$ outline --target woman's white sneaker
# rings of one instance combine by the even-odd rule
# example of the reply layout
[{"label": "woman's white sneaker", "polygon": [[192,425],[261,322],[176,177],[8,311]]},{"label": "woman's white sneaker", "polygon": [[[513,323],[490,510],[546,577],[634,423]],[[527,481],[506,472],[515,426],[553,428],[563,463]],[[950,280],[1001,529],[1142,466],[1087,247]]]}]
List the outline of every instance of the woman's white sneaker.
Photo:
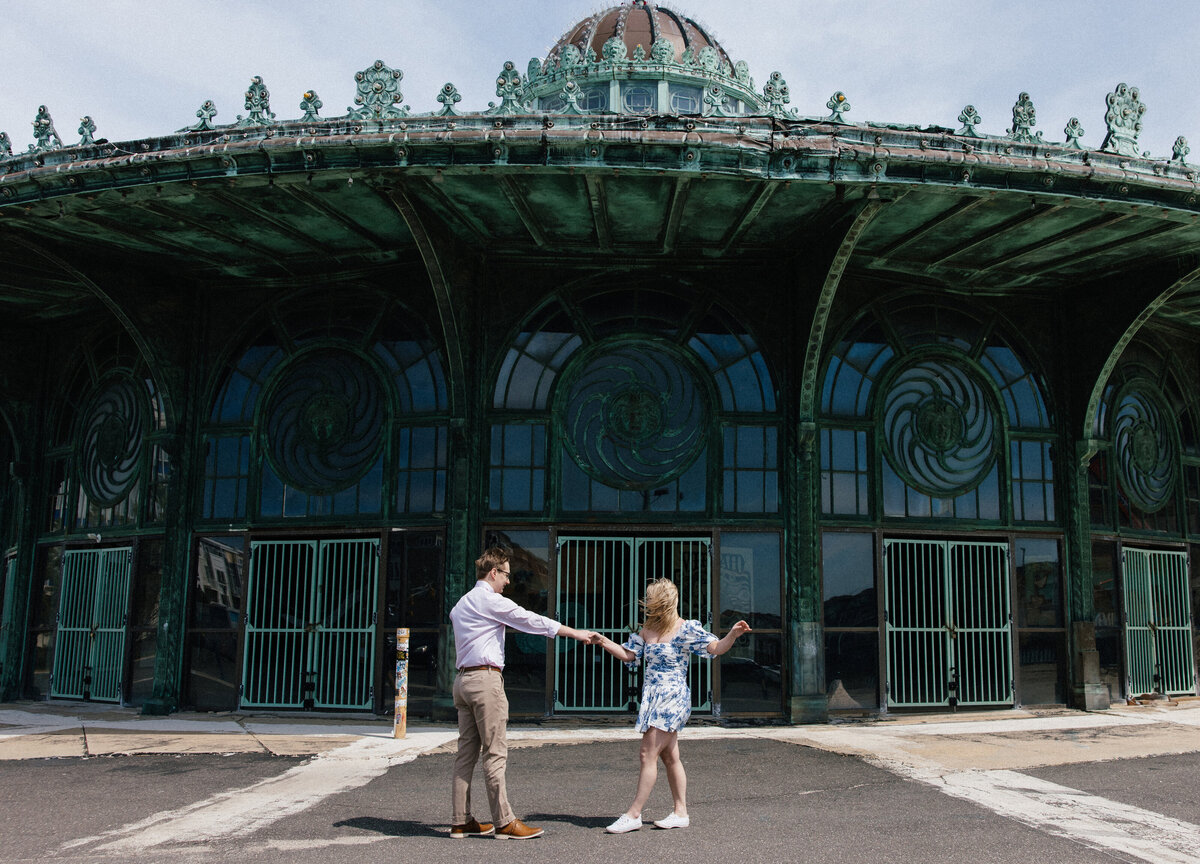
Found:
[{"label": "woman's white sneaker", "polygon": [[659,820],[655,820],[653,824],[660,829],[683,828],[689,827],[690,821],[689,817],[685,816],[678,816],[673,812],[668,816]]},{"label": "woman's white sneaker", "polygon": [[606,832],[615,834],[626,833],[633,831],[638,830],[642,827],[642,821],[640,817],[631,817],[624,813],[614,822],[606,827]]}]

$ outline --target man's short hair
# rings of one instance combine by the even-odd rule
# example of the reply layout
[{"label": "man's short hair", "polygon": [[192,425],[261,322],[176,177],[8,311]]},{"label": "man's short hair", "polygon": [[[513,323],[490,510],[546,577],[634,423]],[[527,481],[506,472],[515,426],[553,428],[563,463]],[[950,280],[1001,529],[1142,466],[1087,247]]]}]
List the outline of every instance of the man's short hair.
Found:
[{"label": "man's short hair", "polygon": [[491,546],[485,550],[475,563],[477,574],[477,580],[483,580],[491,570],[509,562],[510,558],[509,550],[496,546]]}]

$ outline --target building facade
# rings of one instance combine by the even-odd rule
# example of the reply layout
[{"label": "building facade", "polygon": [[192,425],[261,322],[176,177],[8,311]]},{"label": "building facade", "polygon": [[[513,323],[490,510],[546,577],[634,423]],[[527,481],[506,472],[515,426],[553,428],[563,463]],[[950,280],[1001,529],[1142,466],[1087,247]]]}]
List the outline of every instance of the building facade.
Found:
[{"label": "building facade", "polygon": [[[799,117],[779,72],[762,85],[682,11],[636,0],[591,15],[523,71],[503,62],[491,106],[469,112],[448,83],[429,114],[402,108],[401,73],[379,60],[356,74],[356,108],[327,119],[314,92],[304,94],[300,119],[277,120],[264,82],[252,78],[238,122],[216,126],[210,102],[187,130],[118,145],[92,137],[64,146],[44,108],[27,152],[0,135],[0,435],[3,566],[0,698],[104,700],[172,710],[391,711],[395,628],[411,628],[409,713],[438,716],[448,708],[454,653],[446,612],[469,585],[478,549],[495,541],[513,548],[513,599],[570,624],[619,636],[634,626],[645,581],[667,575],[679,584],[684,613],[720,633],[741,617],[755,630],[720,662],[692,669],[695,710],[721,716],[814,720],[839,711],[895,711],[1056,704],[1093,708],[1143,694],[1195,695],[1200,544],[1200,186],[1181,137],[1171,157],[1141,155],[1139,91],[1122,83],[1109,96],[1108,135],[1091,147],[1073,121],[1062,144],[1045,141],[1024,93],[1005,134],[985,134],[971,105],[953,127],[850,123],[846,95],[833,94],[825,117]],[[506,678],[514,715],[625,713],[634,707],[639,680],[596,650],[510,634]]]}]

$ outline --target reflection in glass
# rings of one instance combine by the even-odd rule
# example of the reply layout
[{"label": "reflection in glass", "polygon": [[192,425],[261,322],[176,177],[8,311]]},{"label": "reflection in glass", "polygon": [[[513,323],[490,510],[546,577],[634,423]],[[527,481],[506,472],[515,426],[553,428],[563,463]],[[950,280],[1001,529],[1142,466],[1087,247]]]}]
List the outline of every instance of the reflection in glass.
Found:
[{"label": "reflection in glass", "polygon": [[206,631],[189,633],[185,675],[186,699],[188,705],[197,710],[223,711],[234,710],[237,705],[236,679],[240,671],[237,667],[237,632],[222,632]]},{"label": "reflection in glass", "polygon": [[130,684],[129,691],[131,704],[140,705],[153,695],[154,675],[157,645],[157,629],[148,629],[130,634]]},{"label": "reflection in glass", "polygon": [[1026,632],[1019,636],[1019,676],[1018,701],[1024,705],[1061,704],[1066,702],[1061,674],[1062,662],[1065,652],[1065,634]]},{"label": "reflection in glass", "polygon": [[781,627],[781,571],[779,534],[773,533],[728,532],[721,533],[720,548],[721,567],[720,576],[720,623],[722,628],[727,628],[740,619],[746,619],[753,629],[777,629]]},{"label": "reflection in glass", "polygon": [[741,712],[778,713],[782,707],[782,637],[778,634],[751,633],[740,638],[728,653],[719,658],[721,681],[721,713]]},{"label": "reflection in glass", "polygon": [[[521,606],[539,614],[548,615],[552,581],[549,565],[549,536],[547,531],[509,531],[489,533],[488,545],[495,544],[511,549],[510,557],[511,583],[504,594]],[[505,689],[509,700],[510,714],[543,715],[547,712],[547,650],[550,643],[545,637],[508,631],[505,644]]]},{"label": "reflection in glass", "polygon": [[1110,542],[1092,543],[1092,579],[1096,646],[1099,655],[1100,681],[1108,687],[1110,701],[1119,701],[1123,694],[1122,634],[1115,579],[1115,544]]},{"label": "reflection in glass", "polygon": [[877,627],[878,616],[874,566],[874,538],[872,534],[825,532],[822,536],[822,575],[824,587],[824,623],[826,627]]},{"label": "reflection in glass", "polygon": [[1017,587],[1018,627],[1061,627],[1063,618],[1062,613],[1061,571],[1058,542],[1054,540],[1044,539],[1017,539],[1014,543],[1015,567]]},{"label": "reflection in glass", "polygon": [[241,611],[245,572],[244,557],[244,538],[237,536],[201,537],[197,545],[196,573],[192,596],[192,627],[199,629],[237,630]]},{"label": "reflection in glass", "polygon": [[825,635],[825,653],[826,689],[830,698],[829,711],[841,711],[879,708],[879,683],[878,678],[879,656],[878,632],[863,632],[827,631]]}]

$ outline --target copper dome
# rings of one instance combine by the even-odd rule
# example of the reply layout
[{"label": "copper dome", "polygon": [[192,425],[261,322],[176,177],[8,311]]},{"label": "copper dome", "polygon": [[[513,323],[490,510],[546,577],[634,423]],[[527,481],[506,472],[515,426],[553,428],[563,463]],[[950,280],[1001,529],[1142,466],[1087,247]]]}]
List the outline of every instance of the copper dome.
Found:
[{"label": "copper dome", "polygon": [[706,30],[689,17],[650,0],[632,0],[597,13],[573,27],[553,46],[547,57],[547,65],[556,65],[560,54],[567,45],[574,45],[585,58],[590,48],[596,57],[602,57],[604,45],[616,35],[624,42],[629,56],[633,57],[639,45],[648,57],[656,40],[667,39],[674,48],[673,62],[682,62],[686,51],[690,48],[694,57],[706,47],[711,47],[719,54],[721,68],[732,67],[733,63],[725,51]]}]

